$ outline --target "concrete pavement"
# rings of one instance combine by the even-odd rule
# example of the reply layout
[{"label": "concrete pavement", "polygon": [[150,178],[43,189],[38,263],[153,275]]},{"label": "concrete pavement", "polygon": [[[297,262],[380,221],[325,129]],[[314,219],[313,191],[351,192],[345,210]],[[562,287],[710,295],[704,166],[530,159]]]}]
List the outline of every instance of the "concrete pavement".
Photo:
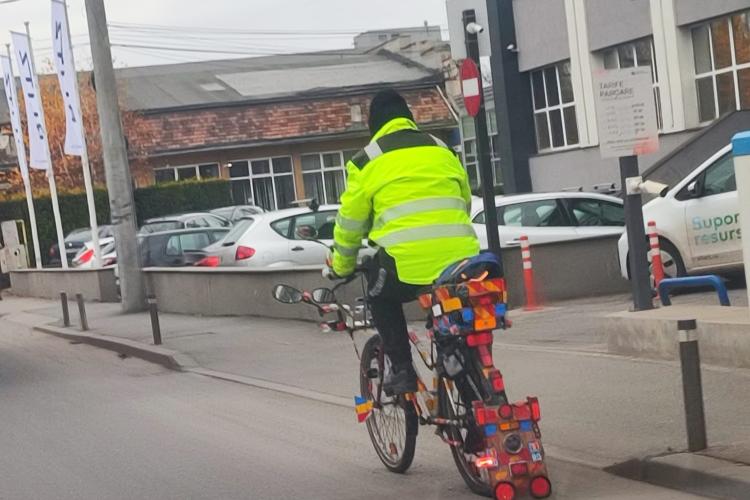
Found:
[{"label": "concrete pavement", "polygon": [[[659,362],[608,355],[604,335],[597,327],[597,319],[623,304],[622,299],[606,298],[584,305],[562,304],[538,313],[512,314],[515,324],[511,330],[498,334],[495,346],[497,364],[503,372],[512,397],[539,395],[542,403],[545,444],[552,455],[597,467],[604,467],[642,457],[673,452],[685,447],[679,367],[673,362]],[[339,334],[325,334],[309,323],[248,318],[208,318],[162,315],[164,346],[187,354],[202,368],[240,378],[258,380],[290,389],[284,392],[307,391],[345,403],[357,390],[357,366],[350,340]],[[710,444],[750,447],[750,372],[705,366],[703,374]],[[119,316],[116,306],[89,304],[89,321],[94,331],[145,343],[150,343],[150,328],[146,314]],[[51,322],[60,315],[56,305],[41,301],[30,303],[9,298],[0,308],[8,306],[11,311],[6,318],[28,324]]]},{"label": "concrete pavement", "polygon": [[[420,434],[414,467],[405,476],[387,473],[372,451],[365,428],[356,424],[352,410],[189,374],[176,372],[85,345],[72,345],[8,320],[8,302],[3,302],[0,321],[0,469],[0,497],[9,499],[110,500],[141,498],[178,499],[276,499],[283,498],[368,499],[373,498],[476,499],[464,486],[452,462],[448,449],[428,431]],[[553,459],[550,464],[556,499],[620,499],[685,500],[698,497],[621,478],[591,468]]]}]

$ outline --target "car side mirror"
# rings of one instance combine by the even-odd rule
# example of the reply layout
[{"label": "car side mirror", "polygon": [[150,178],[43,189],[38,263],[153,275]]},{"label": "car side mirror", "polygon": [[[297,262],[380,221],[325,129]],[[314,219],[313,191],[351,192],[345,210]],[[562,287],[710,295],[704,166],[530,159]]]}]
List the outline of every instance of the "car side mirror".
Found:
[{"label": "car side mirror", "polygon": [[294,304],[302,302],[303,298],[303,293],[295,288],[288,285],[279,284],[275,286],[272,292],[273,297],[278,301],[283,303],[290,304]]},{"label": "car side mirror", "polygon": [[331,289],[325,288],[319,288],[312,291],[312,299],[314,303],[321,304],[331,304],[336,302],[336,298],[334,293]]},{"label": "car side mirror", "polygon": [[698,181],[694,179],[687,187],[687,191],[690,195],[693,199],[694,198],[698,197],[699,193],[698,192]]}]

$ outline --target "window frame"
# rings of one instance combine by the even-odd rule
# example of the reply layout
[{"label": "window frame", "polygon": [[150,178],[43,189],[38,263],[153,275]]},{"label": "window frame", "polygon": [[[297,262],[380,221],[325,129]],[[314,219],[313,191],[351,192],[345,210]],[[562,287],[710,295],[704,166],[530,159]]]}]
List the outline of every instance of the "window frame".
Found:
[{"label": "window frame", "polygon": [[[575,227],[589,228],[620,227],[625,227],[624,212],[624,205],[611,200],[606,200],[593,197],[588,197],[582,196],[580,197],[561,198],[561,200],[565,206],[568,217]],[[600,205],[609,205],[617,207],[623,211],[623,225],[607,225],[603,224],[595,225],[581,225],[575,214],[575,202],[595,202]]]},{"label": "window frame", "polygon": [[[535,136],[538,153],[557,152],[580,147],[580,130],[577,115],[577,101],[571,75],[571,84],[573,97],[572,101],[564,102],[560,76],[560,67],[565,64],[570,65],[570,59],[559,62],[532,70],[529,75],[529,83],[531,88],[532,104],[532,110],[534,117]],[[554,111],[559,111],[561,118],[561,122],[563,137],[563,146],[554,146],[553,130],[550,117]],[[573,143],[569,141],[565,114],[565,110],[572,108],[576,119],[577,140]],[[553,68],[555,71],[555,82],[557,93],[558,103],[554,105],[549,105],[548,100],[549,92],[547,80],[547,70]],[[549,143],[548,147],[542,148],[540,143],[537,124],[539,115],[544,115],[547,125],[547,131]],[[541,73],[544,98],[543,106],[537,108],[536,98],[534,90],[534,76]]]},{"label": "window frame", "polygon": [[[295,175],[295,167],[292,155],[279,155],[273,156],[237,159],[231,160],[230,164],[243,162],[247,164],[248,175],[232,177],[230,171],[230,188],[232,183],[240,181],[249,181],[251,200],[242,200],[242,203],[234,201],[239,204],[247,204],[259,206],[258,201],[258,197],[255,191],[255,185],[253,180],[260,179],[271,178],[273,194],[273,206],[266,209],[269,210],[279,210],[278,204],[276,178],[283,177],[291,177],[292,181],[293,191],[292,195],[293,200],[297,200],[297,189]],[[275,173],[273,160],[288,159],[292,168],[289,172]],[[269,167],[269,173],[254,174],[252,168],[253,162],[261,162],[267,160]]]},{"label": "window frame", "polygon": [[[204,180],[204,177],[201,175],[200,168],[207,166],[216,166],[217,176],[213,176],[205,177],[205,179],[221,179],[221,164],[217,162],[205,162],[207,163],[189,164],[172,166],[170,165],[159,167],[153,169],[154,177],[154,184],[173,182],[181,182],[192,179],[199,180]],[[195,177],[191,177],[187,179],[180,179],[178,174],[179,170],[187,169],[190,168],[194,169]],[[156,176],[156,172],[166,172],[171,170],[173,175],[173,180],[159,181]]]},{"label": "window frame", "polygon": [[[338,200],[329,201],[326,185],[325,172],[341,172],[343,177],[345,191],[347,184],[347,177],[345,151],[352,151],[350,150],[336,150],[332,151],[327,151],[306,153],[300,154],[300,169],[304,186],[305,176],[319,174],[322,182],[324,200],[317,200],[319,204],[337,204],[341,202]],[[304,157],[318,156],[320,169],[304,170],[302,167],[302,161]],[[324,155],[338,155],[340,162],[339,167],[326,168],[323,160]],[[307,198],[311,197],[311,193],[307,193],[305,189],[305,195]]]},{"label": "window frame", "polygon": [[[690,36],[693,52],[695,52],[695,33],[701,29],[708,29],[709,56],[711,69],[705,72],[698,73],[697,62],[693,56],[694,83],[696,88],[695,95],[698,112],[699,125],[706,125],[723,116],[720,107],[718,78],[722,75],[731,74],[734,87],[735,110],[742,110],[742,95],[740,91],[739,71],[750,69],[750,61],[738,64],[735,41],[735,32],[732,20],[736,16],[744,14],[750,18],[750,9],[735,12],[728,15],[703,22],[690,27]],[[716,59],[714,51],[714,39],[712,25],[717,22],[725,22],[728,28],[729,46],[731,61],[730,65],[720,69],[716,69]],[[705,78],[711,78],[713,93],[714,113],[712,118],[702,120],[700,114],[700,101],[698,91],[698,81]]]},{"label": "window frame", "polygon": [[[471,125],[474,129],[473,134],[467,134],[467,127],[464,126],[464,120],[470,120],[473,122],[474,118],[469,116],[464,116],[461,120],[461,155],[462,163],[467,173],[472,169],[476,176],[476,185],[471,185],[472,189],[478,189],[481,185],[481,178],[479,166],[479,159],[477,153],[477,146],[475,125]],[[492,126],[495,109],[486,109],[488,130],[488,136],[490,148],[490,159],[493,169],[493,185],[499,185],[498,177],[500,160],[496,147],[499,136],[496,125]],[[473,149],[473,161],[467,161],[467,151],[470,143]],[[471,175],[469,176],[470,184],[471,184]]]}]

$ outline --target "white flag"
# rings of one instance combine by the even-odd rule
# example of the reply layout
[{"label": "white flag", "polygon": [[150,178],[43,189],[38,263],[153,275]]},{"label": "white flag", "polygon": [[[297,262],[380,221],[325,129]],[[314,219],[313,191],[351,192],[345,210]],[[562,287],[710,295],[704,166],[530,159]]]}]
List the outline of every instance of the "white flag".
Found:
[{"label": "white flag", "polygon": [[47,133],[43,117],[42,101],[37,76],[34,72],[32,67],[30,42],[26,34],[11,32],[11,37],[17,65],[19,69],[19,75],[24,96],[29,134],[30,150],[30,158],[29,165],[33,168],[45,170],[49,169]]},{"label": "white flag", "polygon": [[69,155],[82,156],[84,147],[82,118],[79,114],[80,101],[78,91],[77,78],[71,48],[70,34],[66,12],[66,5],[56,0],[52,0],[52,29],[53,53],[62,96],[65,107],[66,125],[66,134],[64,148],[65,153]]},{"label": "white flag", "polygon": [[0,64],[2,67],[2,76],[11,122],[11,126],[16,146],[18,161],[22,176],[25,182],[28,180],[28,167],[26,159],[26,154],[20,115],[20,111],[18,105],[18,95],[15,82],[15,78],[12,71],[11,60],[6,56],[0,56]]}]

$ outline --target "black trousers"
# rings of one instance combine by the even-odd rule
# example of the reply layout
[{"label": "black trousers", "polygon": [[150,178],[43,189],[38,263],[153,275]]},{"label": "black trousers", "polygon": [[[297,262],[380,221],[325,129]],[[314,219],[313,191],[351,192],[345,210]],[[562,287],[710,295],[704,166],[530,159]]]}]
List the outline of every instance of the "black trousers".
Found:
[{"label": "black trousers", "polygon": [[415,300],[426,287],[422,285],[416,285],[404,283],[399,280],[394,259],[381,248],[374,258],[368,274],[368,297],[373,320],[376,328],[383,339],[385,351],[393,364],[397,367],[402,367],[411,363],[411,351],[407,325],[403,309],[403,304]]}]

